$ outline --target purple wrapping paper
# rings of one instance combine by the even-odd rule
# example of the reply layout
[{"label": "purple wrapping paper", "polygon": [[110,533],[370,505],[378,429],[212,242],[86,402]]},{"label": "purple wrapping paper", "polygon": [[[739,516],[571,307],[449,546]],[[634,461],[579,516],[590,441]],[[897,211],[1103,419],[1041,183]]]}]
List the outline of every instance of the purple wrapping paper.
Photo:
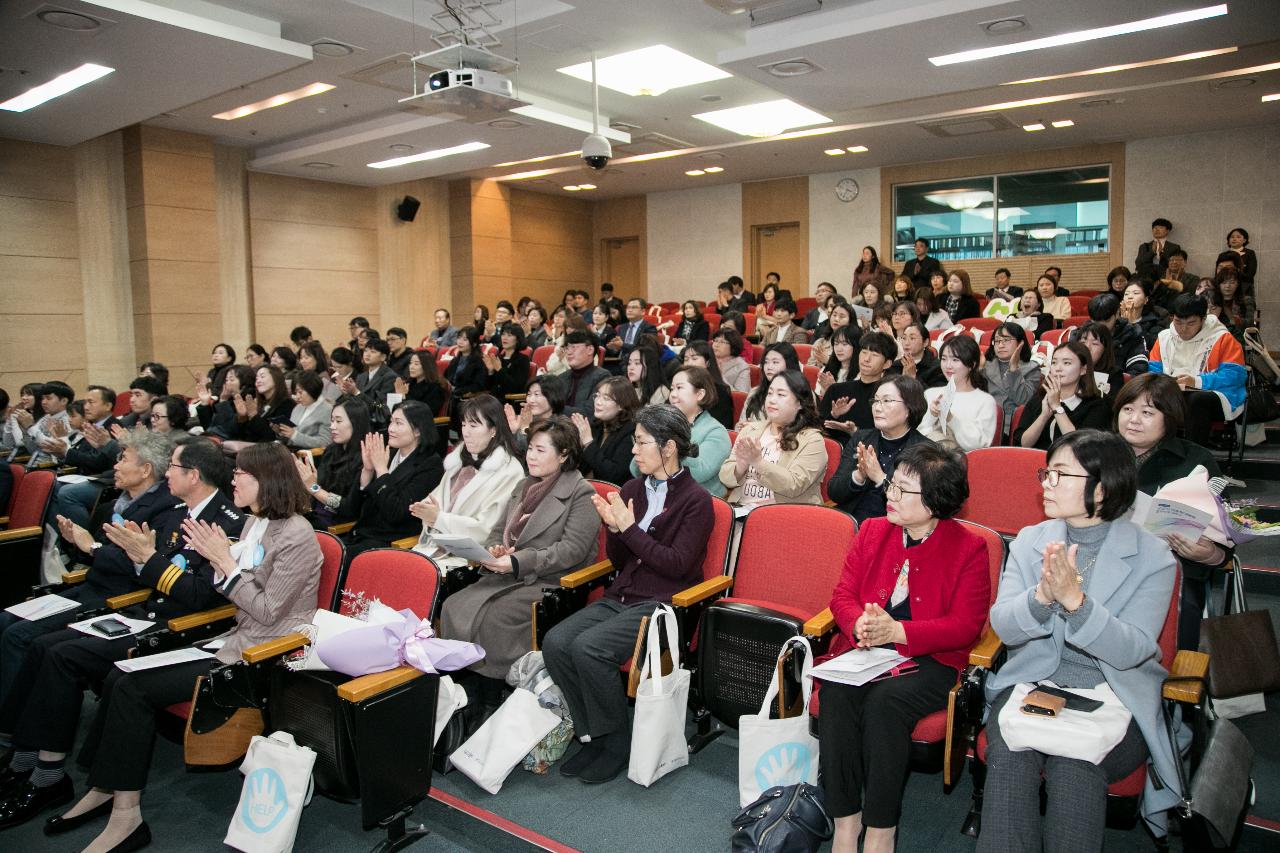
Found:
[{"label": "purple wrapping paper", "polygon": [[436,638],[428,621],[420,620],[410,609],[399,611],[405,620],[397,623],[373,625],[349,631],[319,642],[314,650],[321,661],[332,670],[354,677],[385,671],[406,664],[426,673],[446,672],[462,669],[484,658],[484,649],[473,643]]}]

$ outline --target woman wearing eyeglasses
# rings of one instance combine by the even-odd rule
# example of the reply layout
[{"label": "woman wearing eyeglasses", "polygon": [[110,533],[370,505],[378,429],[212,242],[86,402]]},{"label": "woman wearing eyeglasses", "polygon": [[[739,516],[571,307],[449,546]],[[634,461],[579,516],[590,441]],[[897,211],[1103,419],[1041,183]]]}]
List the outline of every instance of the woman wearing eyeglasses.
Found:
[{"label": "woman wearing eyeglasses", "polygon": [[[946,707],[947,697],[981,632],[990,598],[989,561],[985,541],[952,519],[968,496],[967,469],[963,454],[930,444],[919,444],[903,451],[885,487],[887,517],[870,519],[860,526],[830,603],[839,630],[830,652],[837,655],[854,648],[890,647],[911,660],[890,676],[858,687],[832,682],[822,683],[819,727],[821,775],[827,810],[836,819],[832,853],[854,853],[865,827],[864,853],[890,853],[901,814],[903,789],[909,768],[911,732],[920,718]],[[888,383],[876,395],[888,395]]]},{"label": "woman wearing eyeglasses", "polygon": [[[1150,760],[1155,773],[1148,773],[1141,806],[1144,817],[1163,826],[1162,813],[1179,802],[1178,775],[1160,709],[1162,683],[1166,675],[1157,641],[1169,607],[1177,571],[1167,544],[1123,517],[1133,503],[1138,478],[1132,450],[1118,434],[1083,428],[1060,436],[1048,450],[1047,467],[1040,471],[1046,522],[1023,529],[1012,544],[990,620],[1009,652],[1005,664],[987,678],[988,713],[985,800],[995,806],[984,813],[978,851],[1102,850],[1107,787]],[[1018,686],[1045,682],[1066,690],[1098,688],[1133,715],[1127,726],[1098,727],[1093,740],[1105,751],[1096,763],[1079,757],[1082,744],[1047,741],[1027,735],[1025,715],[1006,705]],[[1017,752],[1009,747],[1003,728],[1021,740]],[[1042,818],[1039,791],[1043,778],[1048,803]],[[1042,744],[1042,748],[1025,748],[1025,741]]]},{"label": "woman wearing eyeglasses", "polygon": [[857,431],[844,447],[839,467],[828,483],[828,494],[841,510],[853,516],[860,525],[868,518],[884,516],[886,511],[885,489],[891,480],[899,457],[908,449],[917,445],[934,443],[916,430],[927,410],[923,387],[916,378],[897,375],[888,377],[876,390],[871,400],[873,426]]}]

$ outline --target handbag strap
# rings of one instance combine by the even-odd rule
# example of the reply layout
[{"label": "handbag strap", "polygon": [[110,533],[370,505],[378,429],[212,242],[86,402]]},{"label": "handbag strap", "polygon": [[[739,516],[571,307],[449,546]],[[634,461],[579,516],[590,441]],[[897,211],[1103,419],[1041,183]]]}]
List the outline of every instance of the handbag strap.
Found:
[{"label": "handbag strap", "polygon": [[[1170,743],[1180,790],[1180,804],[1178,808],[1179,814],[1184,818],[1192,818],[1194,804],[1181,753],[1174,734],[1175,726],[1168,701],[1161,701],[1161,707],[1165,725],[1166,735]],[[1194,676],[1177,676],[1166,680],[1179,681],[1198,682],[1204,685],[1204,679]]]},{"label": "handbag strap", "polygon": [[641,673],[641,686],[647,681],[652,685],[652,695],[659,696],[663,694],[661,657],[660,624],[665,625],[673,672],[679,668],[678,632],[674,610],[670,605],[659,604],[655,609],[648,626],[647,635],[647,649]]},{"label": "handbag strap", "polygon": [[807,638],[798,635],[787,640],[780,651],[778,657],[779,666],[775,666],[769,686],[763,699],[759,713],[761,717],[767,719],[770,714],[770,707],[780,691],[779,677],[780,665],[792,647],[802,650],[804,656],[802,665],[801,686],[803,697],[803,707],[808,708],[810,702],[813,686],[812,665],[812,650]]}]

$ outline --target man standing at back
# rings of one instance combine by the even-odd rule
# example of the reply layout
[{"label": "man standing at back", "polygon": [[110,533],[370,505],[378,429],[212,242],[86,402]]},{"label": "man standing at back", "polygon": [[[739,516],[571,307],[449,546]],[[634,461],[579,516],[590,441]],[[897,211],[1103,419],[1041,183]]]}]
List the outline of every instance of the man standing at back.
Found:
[{"label": "man standing at back", "polygon": [[914,289],[929,288],[931,276],[936,272],[941,272],[941,266],[938,260],[928,255],[929,243],[923,237],[914,241],[915,257],[904,265],[902,274],[912,280]]}]

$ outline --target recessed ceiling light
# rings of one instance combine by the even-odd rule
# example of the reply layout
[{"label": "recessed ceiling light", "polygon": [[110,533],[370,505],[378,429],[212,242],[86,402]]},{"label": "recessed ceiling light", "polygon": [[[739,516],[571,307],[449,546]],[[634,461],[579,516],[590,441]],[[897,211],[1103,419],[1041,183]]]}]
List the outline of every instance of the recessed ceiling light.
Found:
[{"label": "recessed ceiling light", "polygon": [[1074,120],[1060,120],[1052,121],[1051,123],[1053,128],[1066,128],[1074,126]]},{"label": "recessed ceiling light", "polygon": [[758,67],[775,77],[788,78],[802,76],[812,73],[821,69],[808,59],[800,58],[793,58],[759,66]]},{"label": "recessed ceiling light", "polygon": [[1250,77],[1237,77],[1225,79],[1213,84],[1213,87],[1217,89],[1236,89],[1245,88],[1256,84],[1258,79]]},{"label": "recessed ceiling light", "polygon": [[856,146],[849,146],[846,150],[851,153],[865,153],[869,150],[866,146],[858,145]]},{"label": "recessed ceiling light", "polygon": [[580,187],[576,185],[566,185],[562,187],[566,191],[572,192],[576,192],[580,190]]},{"label": "recessed ceiling light", "polygon": [[833,148],[831,149],[827,149],[823,152],[830,156],[841,156],[847,153],[844,148]]},{"label": "recessed ceiling light", "polygon": [[1123,103],[1125,99],[1119,98],[1094,98],[1080,102],[1079,106],[1083,108],[1093,108],[1113,105]]},{"label": "recessed ceiling light", "polygon": [[698,114],[692,117],[744,136],[759,137],[775,136],[793,128],[801,128],[811,125],[831,123],[831,119],[788,99],[781,99],[755,104]]},{"label": "recessed ceiling light", "polygon": [[248,116],[264,110],[280,106],[308,97],[324,93],[335,88],[332,84],[316,82],[303,87],[211,116],[216,119],[227,120],[233,120]]},{"label": "recessed ceiling light", "polygon": [[727,159],[727,155],[723,152],[719,151],[713,151],[700,154],[698,158],[702,160],[715,161],[723,160]]},{"label": "recessed ceiling light", "polygon": [[1229,11],[1226,4],[1211,6],[1104,27],[1065,33],[1049,37],[959,52],[928,59],[936,67],[1056,47],[1157,29],[1226,15]]},{"label": "recessed ceiling light", "polygon": [[1280,101],[1280,93],[1275,93],[1262,96],[1261,99],[1262,102],[1267,102]]},{"label": "recessed ceiling light", "polygon": [[592,190],[596,189],[596,185],[587,183],[588,184],[582,184],[578,185],[578,190]]},{"label": "recessed ceiling light", "polygon": [[999,36],[1006,35],[1023,30],[1027,27],[1027,23],[1024,18],[1016,17],[1008,18],[985,22],[979,25],[983,30],[989,34],[995,36]]},{"label": "recessed ceiling light", "polygon": [[709,166],[705,168],[705,172],[713,174],[723,172],[725,167],[717,166]]},{"label": "recessed ceiling light", "polygon": [[1045,125],[1041,123],[1024,124],[1023,127],[1024,131],[1033,132],[1041,131],[1045,129]]},{"label": "recessed ceiling light", "polygon": [[354,52],[354,48],[350,45],[332,40],[319,40],[312,43],[313,51],[317,54],[331,58],[338,58],[350,55]]},{"label": "recessed ceiling light", "polygon": [[700,96],[699,100],[700,100],[706,103],[716,103],[722,101],[722,96],[714,94],[709,94],[707,95]]},{"label": "recessed ceiling light", "polygon": [[325,169],[334,168],[334,164],[320,161],[310,161],[303,164],[304,168],[319,169]]},{"label": "recessed ceiling light", "polygon": [[469,142],[460,145],[428,151],[417,154],[367,164],[368,167],[377,169],[388,168],[436,159],[486,149],[490,147],[489,143],[479,142]]},{"label": "recessed ceiling light", "polygon": [[1107,66],[1087,70],[1055,75],[1029,78],[1001,84],[1002,85],[1018,85],[1113,73],[1174,63],[1197,60],[1236,52],[1239,48],[1234,47],[1201,51],[1153,60]]},{"label": "recessed ceiling light", "polygon": [[[599,85],[633,96],[656,96],[672,89],[728,78],[733,75],[718,68],[665,45],[659,44],[596,60],[596,75]],[[590,61],[557,69],[562,73],[589,82],[592,78],[592,69]]]},{"label": "recessed ceiling light", "polygon": [[115,69],[95,64],[86,63],[73,70],[60,75],[45,83],[36,86],[19,95],[0,103],[0,109],[15,112],[24,112],[53,99],[59,97],[112,73]]},{"label": "recessed ceiling light", "polygon": [[47,9],[36,14],[37,18],[47,24],[55,27],[73,31],[83,32],[95,30],[101,26],[101,22],[87,15],[59,9]]},{"label": "recessed ceiling light", "polygon": [[400,152],[404,152],[414,150],[415,146],[403,143],[396,143],[388,146],[389,150]]},{"label": "recessed ceiling light", "polygon": [[688,170],[684,173],[688,176],[701,176],[706,174],[705,170],[699,169],[695,169],[691,170]]},{"label": "recessed ceiling light", "polygon": [[527,124],[513,119],[503,119],[497,119],[487,122],[487,126],[495,129],[504,130],[510,130],[528,126]]}]

